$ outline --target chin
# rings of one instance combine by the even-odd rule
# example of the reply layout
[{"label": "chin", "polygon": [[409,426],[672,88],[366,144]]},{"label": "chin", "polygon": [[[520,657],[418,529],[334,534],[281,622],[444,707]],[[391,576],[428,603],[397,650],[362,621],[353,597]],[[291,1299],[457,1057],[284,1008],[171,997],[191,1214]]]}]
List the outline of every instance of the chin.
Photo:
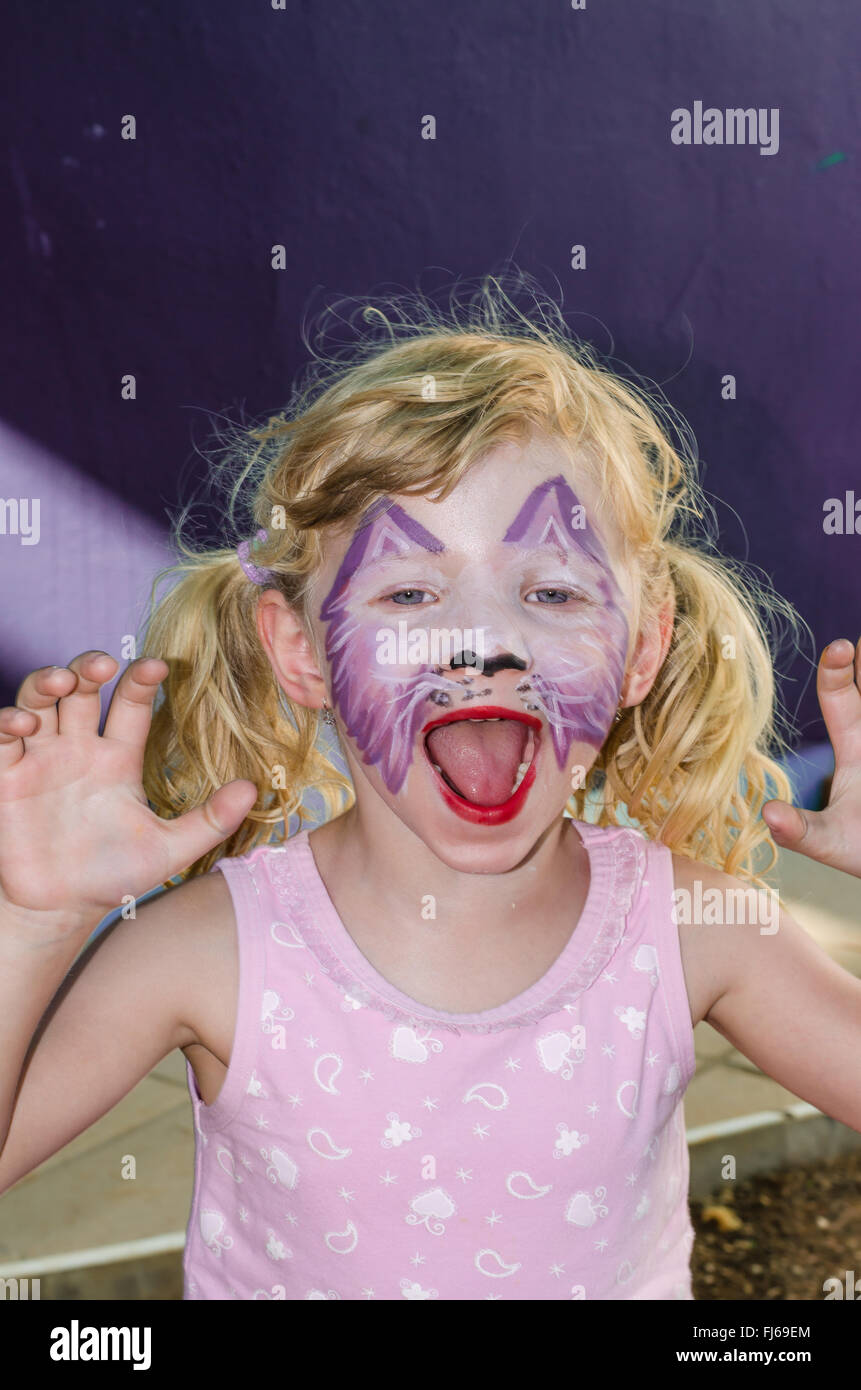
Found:
[{"label": "chin", "polygon": [[448,837],[436,837],[414,830],[419,834],[427,848],[448,868],[458,872],[482,875],[500,875],[518,868],[530,855],[544,832],[535,833],[534,829],[525,835],[521,832],[516,838],[506,837],[506,842],[492,845],[485,841],[477,841],[472,845],[454,842]]},{"label": "chin", "polygon": [[462,873],[496,875],[512,871],[528,859],[550,828],[561,821],[567,798],[564,786],[560,793],[563,799],[557,805],[549,789],[532,789],[531,808],[495,824],[468,821],[453,812],[442,796],[418,799],[412,804],[389,805],[400,821],[448,868]]}]

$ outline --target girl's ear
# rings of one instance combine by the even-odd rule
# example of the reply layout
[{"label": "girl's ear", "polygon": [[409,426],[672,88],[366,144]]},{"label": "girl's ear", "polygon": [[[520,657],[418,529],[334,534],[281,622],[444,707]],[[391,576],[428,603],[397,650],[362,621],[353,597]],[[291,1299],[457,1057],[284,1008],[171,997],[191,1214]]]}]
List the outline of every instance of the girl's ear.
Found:
[{"label": "girl's ear", "polygon": [[276,589],[265,589],[259,598],[256,615],[258,635],[280,686],[291,701],[309,708],[321,708],[325,703],[326,690],[310,641],[299,615]]},{"label": "girl's ear", "polygon": [[626,706],[634,706],[641,703],[650,690],[665,659],[672,639],[675,617],[675,597],[672,593],[665,601],[658,613],[640,632],[622,691],[622,703]]}]

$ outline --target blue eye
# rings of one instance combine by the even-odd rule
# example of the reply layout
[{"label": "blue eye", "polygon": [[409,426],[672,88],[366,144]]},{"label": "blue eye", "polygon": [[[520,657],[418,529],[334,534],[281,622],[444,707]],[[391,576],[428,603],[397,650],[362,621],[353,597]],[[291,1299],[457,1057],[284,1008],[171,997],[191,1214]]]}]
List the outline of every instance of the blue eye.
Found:
[{"label": "blue eye", "polygon": [[574,599],[580,596],[571,591],[562,589],[552,588],[546,588],[534,591],[536,597],[542,595],[548,595],[552,596],[546,601],[552,604],[558,604],[566,602],[569,598]]},{"label": "blue eye", "polygon": [[415,606],[413,599],[417,597],[420,605],[423,595],[427,592],[417,589],[403,589],[405,590],[396,591],[387,597],[392,601],[403,604],[405,606]]}]

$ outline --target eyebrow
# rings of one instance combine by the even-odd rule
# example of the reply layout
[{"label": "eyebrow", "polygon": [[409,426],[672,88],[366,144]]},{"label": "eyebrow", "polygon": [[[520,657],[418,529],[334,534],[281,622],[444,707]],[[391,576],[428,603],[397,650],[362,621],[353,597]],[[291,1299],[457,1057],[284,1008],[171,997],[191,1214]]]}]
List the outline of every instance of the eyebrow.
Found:
[{"label": "eyebrow", "polygon": [[527,545],[522,541],[508,541],[505,545],[514,546],[518,550],[526,550],[527,555],[534,555],[539,559],[546,555],[555,560],[561,559],[563,564],[569,564],[571,558],[577,564],[591,570],[604,571],[604,566],[587,545],[583,545],[578,541],[569,542],[568,545],[560,545],[555,541],[542,541],[540,545]]},{"label": "eyebrow", "polygon": [[[542,568],[548,567],[548,563],[561,566],[569,582],[576,582],[595,588],[599,586],[604,573],[603,567],[589,551],[576,545],[565,548],[554,542],[547,541],[538,546],[521,542],[507,543],[497,542],[498,554],[505,559],[506,552],[512,561],[517,555],[517,564],[523,567],[530,563]],[[421,573],[445,573],[444,557],[452,554],[443,549],[442,564],[437,564],[437,556],[429,553],[425,548],[410,544],[401,554],[386,554],[370,560],[360,562],[350,577],[350,582],[366,580],[372,583],[378,576],[381,581],[389,571],[398,572],[415,562],[421,562]]]},{"label": "eyebrow", "polygon": [[[389,569],[405,563],[410,563],[414,560],[420,559],[425,563],[429,562],[434,563],[436,559],[436,554],[429,552],[427,548],[410,543],[403,550],[396,553],[392,552],[372,558],[361,560],[352,572],[351,578],[357,577],[373,571]],[[441,553],[446,553],[444,546]]]}]

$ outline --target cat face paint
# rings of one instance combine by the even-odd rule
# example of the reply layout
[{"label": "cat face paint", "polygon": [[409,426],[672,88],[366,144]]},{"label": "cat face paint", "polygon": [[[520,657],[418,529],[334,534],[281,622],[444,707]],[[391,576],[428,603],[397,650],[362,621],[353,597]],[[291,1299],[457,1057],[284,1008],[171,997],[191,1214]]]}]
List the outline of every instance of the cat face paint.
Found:
[{"label": "cat face paint", "polygon": [[540,709],[550,726],[558,767],[565,767],[573,743],[578,742],[601,748],[618,704],[624,674],[628,632],[621,593],[613,576],[604,547],[587,520],[583,507],[562,474],[534,488],[504,537],[505,544],[521,546],[534,555],[543,548],[556,549],[564,565],[570,555],[576,560],[573,579],[586,587],[590,601],[583,604],[576,620],[561,643],[559,631],[546,628],[532,643],[533,672],[516,687],[519,694],[527,696],[526,709]]},{"label": "cat face paint", "polygon": [[351,738],[355,741],[367,764],[376,764],[389,791],[396,793],[402,788],[414,754],[418,732],[427,719],[428,702],[441,693],[461,689],[455,681],[442,675],[434,666],[382,667],[377,660],[377,621],[364,621],[357,611],[362,601],[352,580],[361,570],[367,578],[376,573],[379,584],[384,576],[387,558],[402,560],[415,547],[433,557],[445,551],[442,542],[386,498],[365,512],[320,611],[320,620],[327,623],[326,652],[332,671],[332,695]]},{"label": "cat face paint", "polygon": [[[565,779],[540,772],[541,725],[549,727],[559,770],[563,769],[575,743],[599,749],[612,722],[624,674],[628,635],[622,597],[602,542],[586,519],[584,510],[561,472],[535,486],[509,522],[510,466],[502,462],[484,484],[484,474],[458,486],[446,504],[411,498],[412,505],[431,525],[438,519],[449,546],[389,498],[376,503],[362,518],[321,607],[334,704],[365,764],[375,765],[390,794],[402,791],[412,764],[433,804],[439,795],[462,819],[481,825],[500,824],[519,814],[538,773],[542,794],[558,801]],[[381,664],[378,641],[381,625],[406,617],[431,619],[441,631],[482,632],[487,665],[482,672],[455,665]],[[486,790],[482,799],[473,788],[465,801],[440,782],[422,738],[430,723],[459,714],[504,724],[462,725],[437,747],[456,759],[446,771],[465,795],[458,771],[465,767]],[[510,781],[498,792],[488,767],[505,783],[496,761],[509,768],[520,735],[534,760],[511,801],[505,802]],[[398,606],[404,597],[430,597],[431,602]],[[534,748],[519,720],[527,720],[535,735]]]}]

